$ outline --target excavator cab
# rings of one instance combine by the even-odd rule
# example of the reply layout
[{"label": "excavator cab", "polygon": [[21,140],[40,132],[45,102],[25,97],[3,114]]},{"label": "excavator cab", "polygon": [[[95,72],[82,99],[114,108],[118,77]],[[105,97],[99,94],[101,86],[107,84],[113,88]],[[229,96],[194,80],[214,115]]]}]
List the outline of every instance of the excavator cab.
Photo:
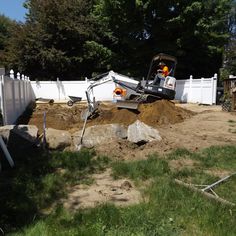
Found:
[{"label": "excavator cab", "polygon": [[148,73],[146,80],[146,83],[149,83],[149,81],[154,79],[156,74],[159,67],[159,63],[162,62],[164,62],[167,67],[169,68],[169,72],[168,76],[170,76],[174,77],[175,73],[175,71],[177,63],[177,59],[174,57],[163,53],[157,54],[159,55],[154,56],[151,62]]},{"label": "excavator cab", "polygon": [[[175,57],[165,54],[161,53],[153,57],[149,70],[144,88],[144,93],[152,95],[152,96],[170,100],[175,98],[175,94],[176,80],[174,76],[177,62],[177,60]],[[168,74],[169,75],[165,76],[158,72],[159,67],[160,63],[164,63],[168,68]]]}]

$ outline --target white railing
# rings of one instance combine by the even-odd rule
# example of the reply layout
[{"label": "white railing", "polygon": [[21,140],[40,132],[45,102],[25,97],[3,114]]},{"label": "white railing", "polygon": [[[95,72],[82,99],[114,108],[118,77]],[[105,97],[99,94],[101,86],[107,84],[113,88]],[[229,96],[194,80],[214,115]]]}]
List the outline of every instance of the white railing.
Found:
[{"label": "white railing", "polygon": [[23,75],[20,75],[20,73],[17,73],[17,77],[15,78],[13,70],[11,70],[10,73],[10,77],[3,75],[1,75],[0,80],[0,107],[3,120],[3,125],[14,124],[19,116],[24,112],[29,103],[35,100],[35,96],[33,91],[31,85],[29,78]]},{"label": "white railing", "polygon": [[[211,105],[216,103],[217,74],[215,74],[213,78],[208,78],[194,79],[190,75],[190,79],[182,80],[177,80],[176,93],[175,99],[185,102],[207,104]],[[44,98],[53,99],[59,101],[63,101],[68,100],[68,96],[73,96],[82,97],[82,100],[86,100],[85,91],[90,84],[90,81],[86,79],[87,80],[81,81],[31,81],[31,84],[36,97],[39,98]],[[97,100],[106,101],[111,101],[113,98],[113,93],[115,86],[113,82],[110,82],[94,88],[94,95]]]}]

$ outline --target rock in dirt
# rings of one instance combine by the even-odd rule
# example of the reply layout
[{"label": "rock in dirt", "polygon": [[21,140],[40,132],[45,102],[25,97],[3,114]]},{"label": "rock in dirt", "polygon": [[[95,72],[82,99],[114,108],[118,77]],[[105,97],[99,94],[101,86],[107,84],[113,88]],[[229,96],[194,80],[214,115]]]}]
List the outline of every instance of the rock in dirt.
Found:
[{"label": "rock in dirt", "polygon": [[46,139],[47,145],[49,149],[64,149],[66,147],[71,145],[71,136],[69,132],[64,130],[58,130],[50,128],[47,128],[46,131]]},{"label": "rock in dirt", "polygon": [[[83,138],[82,143],[83,146],[89,148],[112,141],[114,140],[127,138],[127,130],[124,125],[116,124],[108,124],[106,125],[97,125],[86,128]],[[81,136],[81,131],[77,131],[79,132],[75,132],[72,136],[74,145],[77,146],[80,144]]]},{"label": "rock in dirt", "polygon": [[8,125],[0,127],[0,135],[2,136],[6,143],[12,142],[16,139],[16,135],[21,138],[31,143],[35,143],[37,142],[38,134],[38,128],[34,125]]},{"label": "rock in dirt", "polygon": [[123,189],[127,191],[131,189],[132,188],[132,184],[127,180],[125,180],[121,185],[121,187],[119,188]]},{"label": "rock in dirt", "polygon": [[133,123],[134,124],[129,125],[127,134],[128,136],[128,141],[139,144],[141,143],[145,143],[153,141],[159,141],[162,139],[160,135],[158,130],[153,128],[138,120]]}]

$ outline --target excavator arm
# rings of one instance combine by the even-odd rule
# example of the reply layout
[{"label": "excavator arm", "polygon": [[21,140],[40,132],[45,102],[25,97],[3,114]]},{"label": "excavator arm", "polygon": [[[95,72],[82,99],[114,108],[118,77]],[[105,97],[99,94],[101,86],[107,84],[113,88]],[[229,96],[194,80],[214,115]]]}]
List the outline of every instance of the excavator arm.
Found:
[{"label": "excavator arm", "polygon": [[98,100],[97,102],[94,95],[93,94],[93,89],[101,85],[109,82],[112,81],[117,85],[121,86],[134,91],[135,92],[137,92],[137,87],[138,89],[139,82],[135,80],[124,75],[119,74],[114,72],[115,71],[110,71],[108,72],[98,76],[91,79],[91,84],[87,89],[85,92],[88,106],[86,110],[82,112],[81,117],[82,120],[85,120],[86,117],[89,117],[95,113],[98,108],[99,104]]}]

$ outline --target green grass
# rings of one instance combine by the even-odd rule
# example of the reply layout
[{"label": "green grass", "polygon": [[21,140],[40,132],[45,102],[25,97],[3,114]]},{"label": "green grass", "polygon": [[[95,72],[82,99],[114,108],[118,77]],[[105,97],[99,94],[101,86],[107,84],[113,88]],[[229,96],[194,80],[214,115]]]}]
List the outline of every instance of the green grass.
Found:
[{"label": "green grass", "polygon": [[184,188],[180,187],[173,183],[171,178],[159,176],[150,187],[148,192],[149,196],[149,202],[136,205],[125,208],[118,208],[112,205],[103,205],[93,209],[84,210],[72,215],[67,212],[62,208],[58,208],[56,212],[44,219],[39,220],[14,235],[118,235],[173,235],[212,235],[216,236],[227,235],[235,235],[236,230],[235,219],[236,209],[231,209],[212,202]]},{"label": "green grass", "polygon": [[13,170],[6,170],[1,174],[0,193],[0,204],[1,208],[0,227],[6,232],[15,230],[33,221],[33,220],[41,215],[41,210],[49,207],[59,199],[66,196],[65,190],[68,185],[84,183],[84,182],[88,183],[92,181],[89,175],[94,172],[102,170],[108,164],[108,159],[104,157],[95,158],[95,154],[94,151],[83,150],[79,153],[61,152],[43,152],[38,149],[32,149],[27,151],[21,152],[18,151],[12,154],[16,163],[16,168]]},{"label": "green grass", "polygon": [[[111,163],[114,177],[117,178],[124,177],[133,179],[141,185],[147,182],[145,180],[151,180],[145,190],[146,200],[139,204],[123,208],[108,204],[99,206],[93,209],[80,210],[74,214],[67,212],[62,206],[58,206],[51,214],[47,216],[30,214],[26,211],[25,215],[30,215],[28,223],[14,228],[10,235],[25,235],[29,236],[40,235],[100,235],[139,235],[159,235],[163,236],[168,235],[189,235],[230,236],[236,235],[236,207],[229,207],[208,199],[204,197],[200,194],[178,185],[173,180],[176,178],[181,179],[187,182],[190,180],[196,183],[211,183],[219,179],[205,171],[214,168],[232,171],[236,171],[236,148],[232,146],[225,147],[212,147],[196,153],[181,149],[175,151],[164,158],[153,155],[146,160],[127,162],[119,162]],[[108,163],[107,158],[94,159],[94,153],[88,152],[84,152],[80,161],[72,159],[68,156],[75,154],[66,154],[54,153],[49,159],[50,167],[53,171],[42,176],[40,183],[46,188],[44,194],[49,192],[49,200],[51,195],[50,190],[54,188],[54,181],[60,181],[55,185],[64,186],[59,183],[67,178],[69,182],[73,183],[76,176],[72,173],[74,172],[87,174],[104,168]],[[236,178],[234,177],[215,188],[216,192],[228,200],[236,203]],[[172,160],[180,158],[197,160],[199,164],[191,168],[186,168],[171,170],[168,163]],[[53,177],[57,168],[63,168],[67,168],[68,175],[57,178]],[[40,190],[36,191],[36,189],[29,184],[24,189],[31,189],[39,194]],[[75,181],[82,181],[82,175]],[[61,192],[57,188],[53,193]],[[15,201],[11,207],[16,206]],[[33,191],[30,195],[34,196]],[[72,160],[74,164],[70,163]]]},{"label": "green grass", "polygon": [[206,168],[214,167],[215,168],[221,168],[227,170],[235,171],[236,169],[236,146],[225,146],[223,147],[219,146],[214,146],[216,147],[212,147],[205,149],[199,153],[196,157],[198,159],[202,162],[202,165]]},{"label": "green grass", "polygon": [[168,173],[169,171],[168,163],[164,160],[158,160],[157,162],[157,157],[155,156],[150,156],[147,160],[143,160],[132,162],[116,162],[112,164],[113,171],[113,175],[116,179],[120,176],[128,177],[132,179],[139,180],[146,180],[152,177],[159,176]]}]

